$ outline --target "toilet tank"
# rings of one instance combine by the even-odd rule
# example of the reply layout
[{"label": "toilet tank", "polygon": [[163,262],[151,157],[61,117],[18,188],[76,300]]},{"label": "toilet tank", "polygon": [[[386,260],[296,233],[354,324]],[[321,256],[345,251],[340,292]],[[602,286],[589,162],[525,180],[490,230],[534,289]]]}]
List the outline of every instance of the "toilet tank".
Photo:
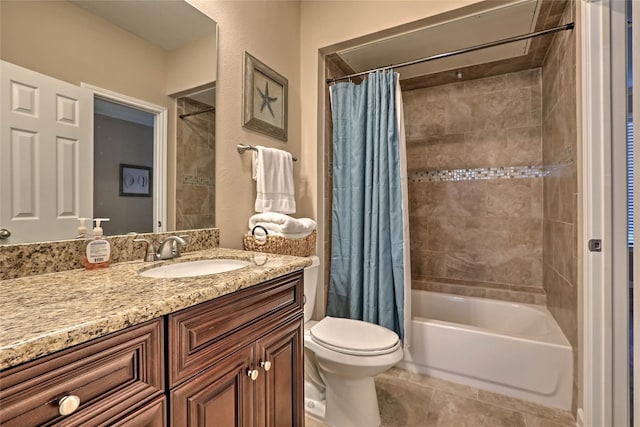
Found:
[{"label": "toilet tank", "polygon": [[315,304],[318,280],[320,263],[318,256],[311,256],[312,265],[305,268],[304,271],[304,293],[305,297],[304,312],[304,321],[305,323],[310,320],[314,310]]}]

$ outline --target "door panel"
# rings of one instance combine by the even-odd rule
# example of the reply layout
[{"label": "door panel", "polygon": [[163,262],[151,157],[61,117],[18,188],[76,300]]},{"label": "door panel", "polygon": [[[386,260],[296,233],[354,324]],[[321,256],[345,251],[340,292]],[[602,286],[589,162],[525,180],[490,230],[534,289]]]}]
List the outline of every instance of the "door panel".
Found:
[{"label": "door panel", "polygon": [[290,427],[304,425],[303,386],[303,368],[302,329],[303,319],[299,318],[271,333],[256,343],[259,367],[264,362],[270,362],[270,369],[265,372],[264,367],[260,368],[260,376],[257,383],[258,390],[257,395],[265,397],[256,401],[257,427]]},{"label": "door panel", "polygon": [[[28,230],[33,239],[39,241],[75,238],[79,217],[92,217],[93,149],[93,95],[91,91],[9,63],[1,60],[0,91],[0,113],[2,117],[0,133],[0,228],[8,228],[16,241],[26,242],[30,239],[20,238]],[[12,243],[11,237],[1,243]]]},{"label": "door panel", "polygon": [[250,367],[254,356],[252,345],[239,351],[223,361],[171,391],[171,425],[186,427],[249,427],[253,425],[252,409],[253,405],[253,383],[247,375],[247,371]]}]

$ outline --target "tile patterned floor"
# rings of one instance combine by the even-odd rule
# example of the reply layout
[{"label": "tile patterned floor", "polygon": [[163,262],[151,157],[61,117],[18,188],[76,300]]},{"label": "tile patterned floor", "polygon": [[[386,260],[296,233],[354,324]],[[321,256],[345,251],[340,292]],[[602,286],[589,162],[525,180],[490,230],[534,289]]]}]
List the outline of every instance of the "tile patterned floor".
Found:
[{"label": "tile patterned floor", "polygon": [[[394,368],[376,378],[377,393],[381,413],[382,427],[575,427],[575,420],[569,412],[543,406],[431,377],[410,373],[406,371]],[[326,425],[310,417],[306,417],[305,427],[327,427]]]}]

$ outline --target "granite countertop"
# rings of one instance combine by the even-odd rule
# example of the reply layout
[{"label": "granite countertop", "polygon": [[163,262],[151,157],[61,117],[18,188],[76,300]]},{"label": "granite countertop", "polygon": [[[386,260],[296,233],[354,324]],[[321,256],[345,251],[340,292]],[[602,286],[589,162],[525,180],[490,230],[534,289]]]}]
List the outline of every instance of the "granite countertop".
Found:
[{"label": "granite countertop", "polygon": [[[115,264],[106,269],[94,270],[74,270],[0,281],[0,370],[85,342],[90,340],[233,292],[302,269],[311,264],[310,259],[219,248],[188,253],[175,260],[150,263],[135,261]],[[138,275],[139,271],[163,264],[210,258],[229,258],[250,261],[250,266],[220,274],[188,278],[162,279],[148,278]]]}]

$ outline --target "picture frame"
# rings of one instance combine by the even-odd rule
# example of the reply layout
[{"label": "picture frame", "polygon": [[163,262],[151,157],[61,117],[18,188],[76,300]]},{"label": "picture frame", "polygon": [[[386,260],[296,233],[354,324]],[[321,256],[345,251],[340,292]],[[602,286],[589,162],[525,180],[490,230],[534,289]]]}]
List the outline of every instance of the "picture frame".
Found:
[{"label": "picture frame", "polygon": [[243,114],[243,126],[247,128],[286,142],[288,137],[288,80],[284,77],[245,51],[244,56]]},{"label": "picture frame", "polygon": [[153,184],[152,168],[144,166],[125,164],[119,164],[119,196],[142,197],[151,197],[152,193]]}]

